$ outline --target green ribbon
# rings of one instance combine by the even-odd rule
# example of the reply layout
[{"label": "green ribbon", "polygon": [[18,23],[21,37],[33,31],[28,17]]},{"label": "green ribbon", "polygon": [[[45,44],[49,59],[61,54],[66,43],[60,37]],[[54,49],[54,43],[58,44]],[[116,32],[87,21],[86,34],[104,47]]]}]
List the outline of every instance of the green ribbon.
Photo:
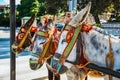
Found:
[{"label": "green ribbon", "polygon": [[39,36],[48,37],[49,37],[49,34],[47,32],[41,31],[39,31],[35,33]]},{"label": "green ribbon", "polygon": [[[59,63],[62,64],[64,63],[60,61],[65,61],[69,55],[77,39],[80,32],[81,26],[80,26],[76,28],[72,38],[71,40],[67,45],[61,57],[60,58]],[[68,27],[67,28],[68,30]]]}]

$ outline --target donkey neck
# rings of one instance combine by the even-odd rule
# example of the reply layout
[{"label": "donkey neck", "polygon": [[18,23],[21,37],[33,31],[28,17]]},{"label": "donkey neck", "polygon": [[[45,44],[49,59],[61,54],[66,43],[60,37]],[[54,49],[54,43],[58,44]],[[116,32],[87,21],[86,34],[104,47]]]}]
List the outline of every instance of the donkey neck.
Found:
[{"label": "donkey neck", "polygon": [[[102,35],[100,32],[93,29],[94,30],[92,30],[88,33],[82,32],[84,33],[81,33],[83,41],[84,41],[84,45],[83,43],[84,46],[85,56],[87,60],[95,63],[102,66],[106,67],[106,63],[105,61],[107,52],[108,54],[109,52],[109,45],[110,47],[109,42],[109,36],[102,33]],[[120,45],[117,44],[120,44],[120,39],[114,38],[115,37],[111,37],[110,36],[112,45],[112,49],[114,56],[114,61],[115,61],[114,65],[114,69],[120,69],[120,62],[118,56],[120,56]]]}]

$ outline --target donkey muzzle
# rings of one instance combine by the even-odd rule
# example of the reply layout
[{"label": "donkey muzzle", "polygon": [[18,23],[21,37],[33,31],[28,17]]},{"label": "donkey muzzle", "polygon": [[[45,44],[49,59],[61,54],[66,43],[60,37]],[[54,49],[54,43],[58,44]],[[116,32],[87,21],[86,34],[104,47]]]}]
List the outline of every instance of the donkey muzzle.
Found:
[{"label": "donkey muzzle", "polygon": [[22,48],[20,48],[14,44],[12,46],[12,52],[15,54],[20,54],[18,53],[22,52]]}]

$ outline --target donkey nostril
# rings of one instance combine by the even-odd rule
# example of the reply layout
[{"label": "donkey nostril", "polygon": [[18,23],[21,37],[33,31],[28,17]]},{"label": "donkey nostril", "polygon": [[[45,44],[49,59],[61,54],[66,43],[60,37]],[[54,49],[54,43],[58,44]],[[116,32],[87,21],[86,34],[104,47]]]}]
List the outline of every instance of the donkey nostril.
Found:
[{"label": "donkey nostril", "polygon": [[12,52],[15,53],[16,53],[17,49],[16,48],[12,48]]},{"label": "donkey nostril", "polygon": [[17,46],[13,45],[12,46],[12,52],[15,53],[16,53],[17,49]]},{"label": "donkey nostril", "polygon": [[40,43],[38,44],[40,45],[45,43],[45,41],[44,41]]}]

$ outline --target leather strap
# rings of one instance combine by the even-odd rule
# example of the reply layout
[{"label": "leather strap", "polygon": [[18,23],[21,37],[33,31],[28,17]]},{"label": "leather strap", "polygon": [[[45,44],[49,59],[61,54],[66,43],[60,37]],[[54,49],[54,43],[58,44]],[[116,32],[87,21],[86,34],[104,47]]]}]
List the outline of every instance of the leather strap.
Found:
[{"label": "leather strap", "polygon": [[59,60],[59,64],[63,64],[65,60],[66,60],[70,53],[77,39],[80,32],[81,26],[78,26],[75,30],[70,42],[68,44],[64,50],[62,54],[62,55]]},{"label": "leather strap", "polygon": [[[106,55],[106,67],[110,68],[110,69],[113,69],[114,66],[114,55],[113,55],[113,51],[112,51],[112,43],[109,35],[109,50],[110,52]],[[111,75],[109,75],[109,80],[112,80],[112,76]],[[110,60],[110,61],[109,60]],[[109,63],[110,62],[110,63]]]},{"label": "leather strap", "polygon": [[39,56],[38,63],[41,64],[44,59],[45,55],[48,53],[51,41],[52,41],[52,36],[50,34],[49,37],[45,44],[44,43],[44,48],[42,52],[41,52]]}]

